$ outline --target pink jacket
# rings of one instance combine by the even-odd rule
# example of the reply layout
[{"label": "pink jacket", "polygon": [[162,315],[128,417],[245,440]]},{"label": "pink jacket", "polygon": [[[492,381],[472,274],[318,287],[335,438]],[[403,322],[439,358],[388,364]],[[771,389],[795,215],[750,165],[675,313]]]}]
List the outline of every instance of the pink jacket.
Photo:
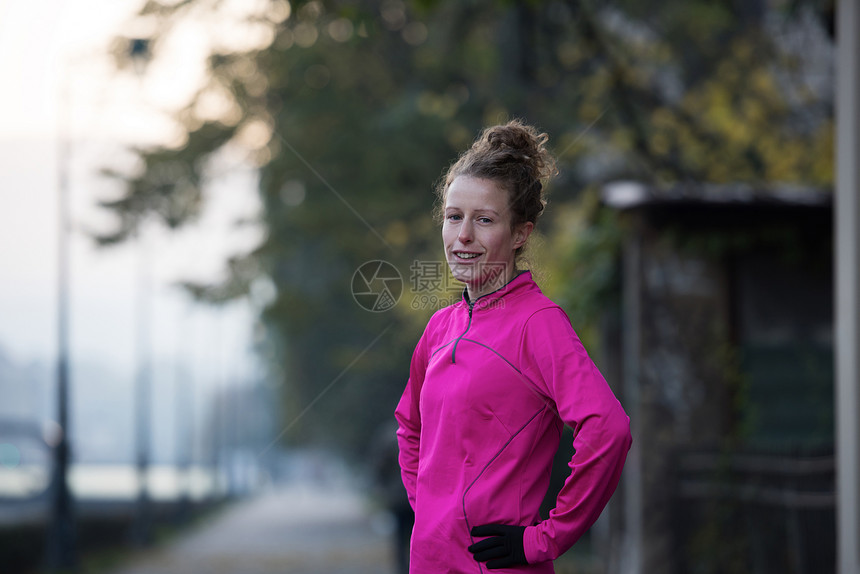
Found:
[{"label": "pink jacket", "polygon": [[[631,441],[628,417],[575,334],[565,313],[544,295],[526,271],[499,290],[477,299],[471,307],[465,300],[440,310],[432,316],[412,356],[409,381],[395,412],[403,482],[416,516],[411,545],[410,571],[414,574],[471,573],[487,572],[485,565],[476,561],[466,548],[475,541],[469,534],[472,527],[493,522],[525,526],[524,549],[529,565],[506,571],[552,573],[552,561],[571,547],[599,516],[617,486]],[[541,521],[538,510],[549,485],[551,466],[564,423],[573,427],[575,452],[569,464],[571,471],[547,520]]]}]

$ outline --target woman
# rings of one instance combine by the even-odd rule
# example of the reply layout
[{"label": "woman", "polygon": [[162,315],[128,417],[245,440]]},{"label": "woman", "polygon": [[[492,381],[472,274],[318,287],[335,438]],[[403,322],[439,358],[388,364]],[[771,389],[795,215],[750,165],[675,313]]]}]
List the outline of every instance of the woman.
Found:
[{"label": "woman", "polygon": [[[553,572],[552,561],[570,548],[597,518],[616,488],[631,440],[628,417],[583,348],[564,312],[541,293],[528,271],[517,271],[516,263],[544,207],[541,183],[554,173],[554,161],[545,147],[548,136],[516,121],[487,129],[450,169],[437,190],[442,220],[442,237],[447,261],[454,277],[465,284],[462,300],[434,313],[416,347],[406,388],[395,413],[403,482],[416,517],[411,541],[410,570],[413,574],[470,573],[505,568],[512,572]],[[571,471],[546,521],[539,518],[539,508],[549,485],[552,462],[565,423],[573,427],[575,453],[570,462]]]}]

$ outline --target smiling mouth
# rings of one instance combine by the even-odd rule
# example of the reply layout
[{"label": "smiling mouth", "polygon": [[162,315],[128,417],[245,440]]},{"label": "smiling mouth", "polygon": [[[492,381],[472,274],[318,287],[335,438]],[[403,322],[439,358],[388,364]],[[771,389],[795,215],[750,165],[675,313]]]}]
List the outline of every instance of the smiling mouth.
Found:
[{"label": "smiling mouth", "polygon": [[458,252],[454,252],[454,254],[458,259],[465,260],[469,260],[477,258],[481,255],[480,253]]}]

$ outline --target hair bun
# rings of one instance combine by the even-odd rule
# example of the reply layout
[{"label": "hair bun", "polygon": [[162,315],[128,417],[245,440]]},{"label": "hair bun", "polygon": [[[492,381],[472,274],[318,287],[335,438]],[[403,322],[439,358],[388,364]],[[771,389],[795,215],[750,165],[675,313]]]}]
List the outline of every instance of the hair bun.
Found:
[{"label": "hair bun", "polygon": [[487,128],[479,142],[483,143],[487,151],[508,152],[510,160],[522,162],[535,179],[544,180],[555,174],[555,163],[551,155],[546,148],[546,144],[549,139],[547,133],[539,133],[536,129],[517,120],[512,120],[507,123]]}]

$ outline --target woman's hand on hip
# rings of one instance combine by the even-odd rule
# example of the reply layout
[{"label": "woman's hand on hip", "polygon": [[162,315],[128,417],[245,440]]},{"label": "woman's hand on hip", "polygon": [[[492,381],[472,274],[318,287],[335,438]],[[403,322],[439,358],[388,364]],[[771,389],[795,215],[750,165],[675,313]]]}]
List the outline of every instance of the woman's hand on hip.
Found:
[{"label": "woman's hand on hip", "polygon": [[523,538],[525,527],[521,526],[498,524],[489,524],[473,527],[470,534],[474,537],[489,537],[470,545],[468,549],[477,561],[486,563],[488,569],[494,569],[527,564],[524,552]]}]

